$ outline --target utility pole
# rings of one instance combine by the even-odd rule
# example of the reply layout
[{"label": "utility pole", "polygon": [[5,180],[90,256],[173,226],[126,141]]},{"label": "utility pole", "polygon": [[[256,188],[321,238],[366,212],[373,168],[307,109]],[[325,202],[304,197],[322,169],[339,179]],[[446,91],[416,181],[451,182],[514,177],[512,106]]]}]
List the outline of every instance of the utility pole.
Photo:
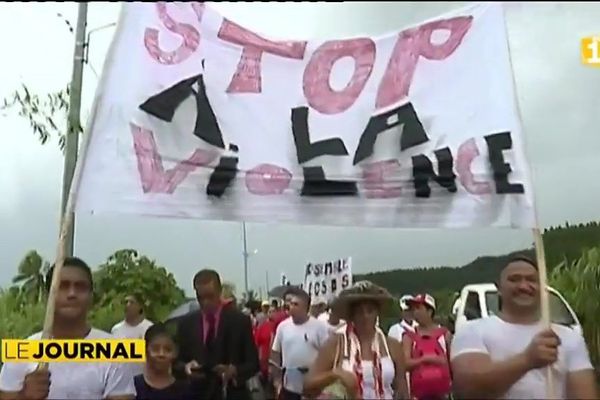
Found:
[{"label": "utility pole", "polygon": [[248,253],[247,248],[247,236],[246,223],[242,221],[243,248],[244,268],[244,285],[245,293],[248,293],[249,289],[248,274],[248,261],[249,257],[258,253],[258,249],[254,249],[251,253]]},{"label": "utility pole", "polygon": [[[81,1],[78,5],[78,18],[76,28],[72,75],[69,96],[69,103],[67,127],[67,133],[65,137],[65,146],[61,214],[61,226],[62,224],[62,219],[66,217],[65,212],[77,161],[79,138],[81,124],[80,119],[81,99],[84,61],[88,3]],[[69,229],[65,238],[65,256],[72,256],[74,244],[74,231],[75,221],[73,215]]]},{"label": "utility pole", "polygon": [[247,295],[249,290],[248,277],[248,259],[249,255],[247,251],[247,242],[246,223],[244,222],[242,223],[243,235],[243,245],[244,267],[244,278],[245,292]]},{"label": "utility pole", "polygon": [[270,289],[269,284],[269,277],[268,268],[265,272],[265,282],[267,294],[267,297]]}]

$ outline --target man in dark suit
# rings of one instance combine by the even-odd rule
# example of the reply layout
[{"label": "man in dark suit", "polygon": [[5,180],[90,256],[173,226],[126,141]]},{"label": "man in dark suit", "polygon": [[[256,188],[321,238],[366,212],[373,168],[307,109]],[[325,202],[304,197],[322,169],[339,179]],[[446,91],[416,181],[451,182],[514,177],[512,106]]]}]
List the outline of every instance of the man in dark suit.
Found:
[{"label": "man in dark suit", "polygon": [[193,281],[200,309],[184,316],[177,322],[177,331],[176,340],[179,348],[178,367],[184,370],[191,383],[192,391],[197,398],[212,400],[250,399],[250,394],[247,388],[247,381],[259,372],[259,363],[257,350],[253,339],[251,322],[249,318],[236,309],[235,304],[223,301],[221,294],[222,288],[219,274],[213,270],[202,270],[196,274]]}]

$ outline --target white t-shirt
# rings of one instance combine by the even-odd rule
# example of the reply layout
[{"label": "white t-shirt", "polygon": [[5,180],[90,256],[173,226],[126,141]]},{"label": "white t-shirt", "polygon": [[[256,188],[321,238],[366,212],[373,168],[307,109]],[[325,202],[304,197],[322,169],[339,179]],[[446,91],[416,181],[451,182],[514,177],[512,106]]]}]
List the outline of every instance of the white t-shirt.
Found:
[{"label": "white t-shirt", "polygon": [[[488,354],[494,362],[503,361],[524,351],[535,335],[543,329],[542,324],[526,325],[512,324],[504,321],[497,316],[493,316],[467,322],[454,336],[451,346],[451,360],[461,355],[471,353],[481,353]],[[585,342],[582,336],[568,327],[553,324],[553,329],[562,341],[559,351],[558,361],[553,365],[555,392],[559,399],[566,399],[566,381],[567,373],[589,369],[593,369]],[[546,372],[544,368],[530,371],[512,386],[501,398],[506,399],[539,399],[547,397],[545,376]]]},{"label": "white t-shirt", "polygon": [[323,322],[326,323],[330,332],[331,333],[335,332],[338,329],[346,324],[346,321],[342,319],[339,319],[338,325],[334,325],[329,322],[330,313],[329,312],[325,312],[320,314],[317,318],[318,320]]},{"label": "white t-shirt", "polygon": [[331,333],[337,332],[337,331],[341,329],[345,329],[346,325],[346,321],[342,319],[340,319],[337,325],[332,325],[332,324],[328,322],[327,325],[330,332]]},{"label": "white t-shirt", "polygon": [[[150,321],[145,319],[136,325],[131,325],[124,320],[114,325],[111,332],[114,337],[124,339],[143,339],[148,328],[154,324]],[[126,363],[127,367],[131,369],[133,376],[141,374],[144,372],[145,363]]]},{"label": "white t-shirt", "polygon": [[329,318],[329,312],[323,312],[317,316],[317,319],[324,322],[328,322]]},{"label": "white t-shirt", "polygon": [[302,388],[303,376],[297,372],[296,368],[306,368],[310,367],[316,358],[319,351],[330,336],[328,324],[311,317],[303,324],[299,325],[294,324],[293,319],[289,318],[281,322],[277,328],[272,347],[273,351],[281,353],[282,361],[282,367],[289,369],[285,374],[283,384],[286,389],[295,393],[302,393]]},{"label": "white t-shirt", "polygon": [[[49,363],[49,371],[51,375],[51,381],[48,399],[74,399],[101,400],[113,396],[135,395],[135,389],[131,372],[124,364],[116,363],[77,363],[67,362],[65,363]],[[5,363],[0,372],[0,391],[15,392],[22,390],[25,376],[37,368],[38,363]],[[85,339],[111,339],[111,335],[103,331],[92,328]],[[41,331],[27,338],[33,340],[41,339]]]},{"label": "white t-shirt", "polygon": [[402,342],[404,332],[409,331],[414,332],[417,325],[416,321],[413,322],[412,325],[408,323],[404,320],[391,326],[388,332],[388,337],[395,339],[400,342]]},{"label": "white t-shirt", "polygon": [[153,325],[151,321],[144,319],[138,324],[134,326],[129,324],[124,320],[114,325],[111,331],[112,335],[117,338],[130,339],[143,339],[147,329]]}]

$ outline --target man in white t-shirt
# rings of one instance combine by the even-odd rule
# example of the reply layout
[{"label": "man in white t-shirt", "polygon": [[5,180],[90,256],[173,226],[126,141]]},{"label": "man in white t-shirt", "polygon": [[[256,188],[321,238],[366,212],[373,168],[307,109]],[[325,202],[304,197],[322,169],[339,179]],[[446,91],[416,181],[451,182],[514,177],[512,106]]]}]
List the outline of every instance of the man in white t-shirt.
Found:
[{"label": "man in white t-shirt", "polygon": [[[49,370],[37,370],[37,363],[5,363],[0,372],[0,399],[16,399],[39,400],[45,399],[128,400],[136,398],[132,374],[129,369],[118,363],[72,363],[49,363]],[[92,276],[90,268],[81,259],[68,257],[65,261],[59,277],[59,286],[55,306],[54,324],[51,335],[56,339],[107,339],[113,337],[109,334],[91,327],[87,322],[87,314],[92,302]],[[41,339],[41,333],[36,333],[28,339]],[[52,276],[52,268],[48,276]]]},{"label": "man in white t-shirt", "polygon": [[[408,302],[414,299],[414,297],[410,295],[405,295],[400,298],[399,301],[401,312],[401,321],[391,326],[388,332],[388,337],[392,338],[396,340],[401,343],[403,338],[404,333],[408,331],[415,332],[416,328],[418,324],[414,319],[411,309]],[[409,389],[410,387],[410,374],[407,370],[406,375],[406,379]]]},{"label": "man in white t-shirt", "polygon": [[410,308],[408,302],[413,299],[413,296],[407,295],[401,297],[399,301],[401,310],[401,321],[391,326],[388,332],[388,337],[395,339],[400,342],[402,342],[402,338],[404,334],[404,332],[409,331],[414,332],[418,324],[414,319]]},{"label": "man in white t-shirt", "polygon": [[142,303],[141,296],[133,294],[127,296],[125,299],[125,319],[112,327],[111,333],[117,338],[132,339],[143,339],[148,328],[154,324],[152,322],[145,318],[144,309]]},{"label": "man in white t-shirt", "polygon": [[[152,322],[145,318],[145,316],[142,299],[141,295],[136,294],[132,294],[125,297],[125,319],[112,327],[111,332],[114,337],[126,339],[143,339],[148,328],[154,324]],[[128,363],[127,365],[132,369],[133,376],[144,373],[144,363]]]},{"label": "man in white t-shirt", "polygon": [[319,350],[327,340],[329,336],[328,324],[309,315],[310,303],[310,298],[307,293],[298,288],[290,289],[292,296],[289,302],[289,318],[280,323],[276,331],[272,347],[271,359],[274,364],[281,367],[282,375],[272,368],[272,372],[276,392],[281,400],[300,400],[302,396],[304,375],[317,356]]},{"label": "man in white t-shirt", "polygon": [[540,310],[540,287],[536,262],[523,256],[517,256],[510,261],[501,273],[498,284],[501,306],[499,315],[471,321],[456,333],[451,346],[451,356],[455,387],[460,397],[476,398],[537,399],[547,398],[546,368],[550,367],[554,377],[553,397],[560,399],[598,399],[598,393],[594,373],[584,339],[581,335],[567,327],[553,324],[552,329],[546,329],[539,320]]}]

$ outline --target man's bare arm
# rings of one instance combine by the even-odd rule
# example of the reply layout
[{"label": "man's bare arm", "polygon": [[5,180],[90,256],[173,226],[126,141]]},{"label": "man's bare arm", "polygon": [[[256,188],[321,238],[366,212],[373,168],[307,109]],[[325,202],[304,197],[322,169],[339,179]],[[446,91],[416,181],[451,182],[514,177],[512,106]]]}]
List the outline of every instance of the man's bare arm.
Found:
[{"label": "man's bare arm", "polygon": [[406,371],[410,371],[417,367],[423,363],[423,358],[412,359],[412,351],[413,343],[412,339],[408,336],[404,336],[402,340],[401,345],[404,355],[404,363]]},{"label": "man's bare arm", "polygon": [[501,362],[492,362],[491,358],[487,354],[479,353],[470,353],[457,356],[452,362],[453,378],[458,392],[461,398],[498,398],[508,391],[512,385],[513,385],[527,373],[530,369],[526,356],[521,354]]},{"label": "man's bare arm", "polygon": [[409,393],[406,378],[406,373],[404,351],[402,343],[399,342],[393,338],[388,337],[387,339],[388,345],[395,368],[395,375],[393,384],[395,399],[409,399]]},{"label": "man's bare arm", "polygon": [[0,400],[20,400],[24,398],[21,396],[21,392],[14,392],[0,391]]},{"label": "man's bare arm", "polygon": [[275,385],[281,385],[282,379],[282,371],[281,364],[282,360],[281,357],[281,353],[273,350],[271,350],[269,361],[269,371]]},{"label": "man's bare arm", "polygon": [[590,369],[572,372],[569,372],[567,376],[567,398],[586,400],[596,399],[600,398],[598,393],[598,389],[594,370]]}]

